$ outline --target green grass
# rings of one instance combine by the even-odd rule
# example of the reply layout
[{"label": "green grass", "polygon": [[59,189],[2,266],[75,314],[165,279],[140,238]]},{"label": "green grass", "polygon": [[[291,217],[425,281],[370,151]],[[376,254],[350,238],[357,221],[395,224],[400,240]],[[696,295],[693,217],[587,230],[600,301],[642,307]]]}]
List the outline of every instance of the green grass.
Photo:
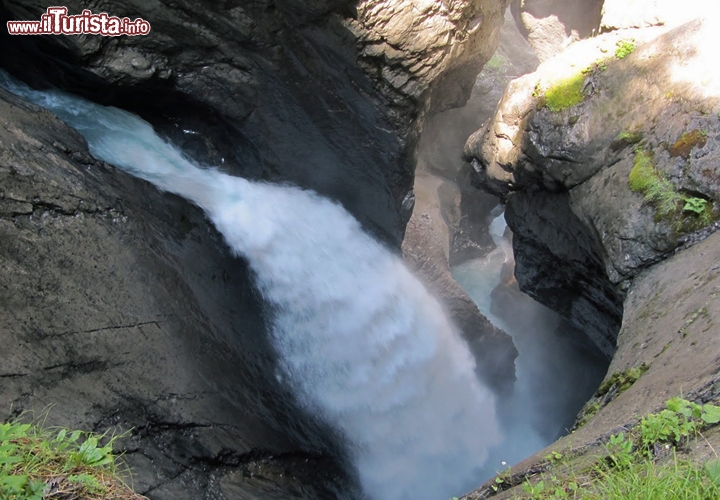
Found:
[{"label": "green grass", "polygon": [[655,208],[655,222],[666,221],[677,231],[686,232],[696,231],[710,224],[717,217],[714,213],[714,204],[710,201],[699,197],[681,193],[655,166],[652,154],[640,147],[636,149],[633,168],[629,174],[628,183],[632,191],[643,195],[644,199]]},{"label": "green grass", "polygon": [[0,424],[0,500],[41,500],[45,499],[80,500],[139,500],[145,498],[134,493],[118,476],[118,461],[112,450],[116,438],[105,439],[105,437],[79,431],[70,431],[66,429],[45,429],[35,424],[24,424],[15,421]]},{"label": "green grass", "polygon": [[585,76],[581,73],[567,78],[556,83],[545,92],[545,105],[553,112],[557,112],[568,109],[584,101],[583,87],[585,82]]},{"label": "green grass", "polygon": [[622,433],[611,436],[605,447],[607,454],[585,469],[562,477],[551,472],[543,474],[540,481],[525,480],[523,484],[524,497],[539,500],[583,499],[592,500],[664,500],[668,499],[689,500],[712,500],[720,498],[720,460],[713,460],[702,466],[678,457],[677,450],[689,444],[690,439],[697,437],[703,428],[720,423],[720,407],[710,404],[700,404],[676,397],[667,401],[666,408],[659,412],[648,414],[628,434]]},{"label": "green grass", "polygon": [[720,487],[714,483],[706,471],[690,462],[673,455],[673,460],[660,465],[648,459],[636,463],[632,463],[620,470],[608,470],[601,467],[595,468],[588,477],[563,480],[553,476],[547,477],[537,483],[526,482],[522,485],[527,498],[539,500],[567,500],[571,499],[598,500],[713,500],[720,498]]},{"label": "green grass", "polygon": [[638,131],[623,131],[616,137],[616,141],[627,144],[636,144],[640,142],[643,138],[642,132]]},{"label": "green grass", "polygon": [[646,200],[655,206],[657,214],[662,218],[672,216],[677,210],[682,198],[675,188],[655,167],[652,154],[639,147],[635,153],[634,165],[629,177],[629,187],[634,192],[642,194]]},{"label": "green grass", "polygon": [[637,500],[650,500],[685,499],[690,500],[715,499],[720,498],[720,489],[708,476],[704,470],[687,461],[679,459],[674,453],[672,462],[659,465],[648,459],[638,463],[630,463],[626,469],[618,471],[600,471],[597,489],[599,494],[597,498]]}]

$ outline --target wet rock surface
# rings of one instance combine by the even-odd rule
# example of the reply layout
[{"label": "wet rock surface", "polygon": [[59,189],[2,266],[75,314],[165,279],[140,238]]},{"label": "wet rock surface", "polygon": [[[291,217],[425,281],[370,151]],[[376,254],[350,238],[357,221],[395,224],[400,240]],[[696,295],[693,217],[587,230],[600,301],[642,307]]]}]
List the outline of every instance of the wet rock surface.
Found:
[{"label": "wet rock surface", "polygon": [[[565,455],[561,470],[580,473],[606,453],[605,447],[610,435],[626,432],[638,423],[642,416],[661,411],[669,398],[681,397],[694,402],[718,404],[720,400],[720,375],[717,362],[719,353],[717,343],[718,319],[720,315],[720,265],[720,234],[716,233],[692,247],[682,251],[648,269],[634,280],[624,305],[623,325],[618,337],[618,347],[606,378],[645,365],[648,369],[629,388],[618,393],[580,428],[514,467],[510,473],[517,481],[512,481],[514,486],[492,497],[502,500],[512,499],[523,493],[522,482],[547,469],[547,455],[553,451]],[[703,431],[703,437],[678,452],[678,456],[700,464],[716,459],[715,451],[720,444],[720,432],[716,425]],[[495,482],[491,482],[463,498],[469,500],[485,498]]]},{"label": "wet rock surface", "polygon": [[473,187],[470,168],[463,163],[459,153],[468,134],[475,129],[478,121],[490,117],[509,80],[534,68],[538,64],[507,14],[498,48],[476,79],[470,99],[464,107],[437,114],[427,120],[419,146],[419,154],[414,187],[415,203],[413,214],[408,224],[402,246],[404,258],[423,279],[426,285],[438,295],[446,298],[446,302],[477,358],[480,375],[494,388],[501,392],[507,392],[515,380],[514,371],[517,351],[508,335],[493,326],[480,312],[466,292],[456,283],[451,274],[450,267],[471,259],[483,257],[496,247],[487,230],[491,210],[498,205],[498,199]]},{"label": "wet rock surface", "polygon": [[[402,202],[412,186],[411,148],[403,142],[410,131],[391,122],[383,96],[377,94],[371,81],[357,63],[355,39],[343,23],[351,3],[346,1],[318,1],[303,5],[293,1],[225,2],[218,3],[154,2],[129,1],[95,3],[92,9],[132,18],[141,17],[151,23],[151,32],[145,36],[106,38],[94,36],[5,37],[1,43],[14,49],[1,51],[0,65],[33,85],[53,85],[102,103],[115,105],[139,113],[199,161],[223,167],[245,177],[297,184],[342,202],[370,231],[391,244],[399,244],[408,215],[402,216]],[[5,3],[2,19],[39,19],[48,2]],[[66,4],[70,13],[80,12],[86,5],[79,1]]]},{"label": "wet rock surface", "polygon": [[437,187],[437,179],[427,179],[416,185],[417,206],[407,228],[406,236],[403,242],[403,257],[410,267],[422,278],[429,290],[437,296],[443,297],[445,305],[454,318],[456,325],[462,332],[477,360],[478,375],[499,394],[508,393],[515,379],[515,366],[514,361],[517,356],[517,350],[509,336],[500,329],[493,326],[487,318],[481,314],[476,305],[464,290],[453,278],[450,270],[448,252],[448,228],[443,217],[449,210],[434,203],[433,191],[424,191],[429,186]]},{"label": "wet rock surface", "polygon": [[104,431],[109,428],[130,433],[122,442],[137,491],[156,499],[236,498],[219,493],[226,488],[249,495],[264,490],[269,473],[279,494],[262,498],[287,498],[290,491],[298,498],[321,498],[346,483],[332,449],[332,434],[294,408],[292,396],[275,382],[273,349],[267,344],[262,306],[250,282],[244,262],[232,257],[219,236],[199,210],[180,198],[158,192],[154,187],[91,158],[83,139],[53,115],[0,90],[0,252],[3,271],[0,281],[0,320],[4,348],[0,370],[0,413],[5,417],[31,411],[38,418],[49,407],[48,423]]},{"label": "wet rock surface", "polygon": [[[3,44],[14,47],[0,55],[0,65],[35,85],[53,85],[102,103],[113,104],[139,113],[204,162],[221,165],[244,176],[301,185],[340,201],[367,229],[392,245],[399,245],[411,208],[406,199],[412,187],[415,147],[422,120],[416,121],[426,110],[439,109],[466,101],[476,74],[496,46],[507,0],[466,0],[451,3],[368,0],[356,4],[347,0],[227,2],[203,4],[164,1],[153,3],[127,0],[95,2],[92,9],[120,16],[141,17],[151,23],[151,32],[145,36],[107,38],[92,36],[16,37],[4,35]],[[0,19],[34,20],[44,13],[48,3],[31,0],[3,5]],[[86,5],[74,0],[67,4],[70,13],[80,12]]]}]

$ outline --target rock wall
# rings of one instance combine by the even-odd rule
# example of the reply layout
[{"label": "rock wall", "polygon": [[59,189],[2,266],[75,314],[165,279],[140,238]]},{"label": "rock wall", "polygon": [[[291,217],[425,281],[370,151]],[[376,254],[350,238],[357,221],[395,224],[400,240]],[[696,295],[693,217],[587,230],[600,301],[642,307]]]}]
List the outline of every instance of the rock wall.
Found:
[{"label": "rock wall", "polygon": [[571,43],[599,32],[605,0],[514,0],[511,5],[511,12],[520,31],[526,38],[542,63],[561,52]]},{"label": "rock wall", "polygon": [[[664,27],[607,34],[572,46],[540,67],[536,73],[514,81],[499,106],[494,119],[467,141],[465,151],[483,187],[506,198],[508,222],[515,232],[516,276],[525,290],[581,325],[591,318],[599,325],[616,325],[620,333],[603,339],[616,347],[607,377],[643,366],[649,369],[626,391],[614,389],[611,396],[601,400],[582,427],[512,469],[512,487],[496,496],[500,499],[517,497],[524,479],[548,469],[548,450],[571,455],[562,465],[563,470],[580,471],[603,455],[609,435],[628,431],[643,415],[661,410],[668,399],[678,396],[702,403],[718,401],[717,297],[718,293],[718,223],[720,131],[720,72],[713,62],[720,37],[718,18],[697,19],[670,30]],[[688,445],[683,456],[699,463],[715,457],[711,449],[720,442],[720,435],[714,427],[706,432],[707,442]],[[552,92],[574,85],[577,98],[558,107]],[[632,36],[638,48],[622,58],[616,54]],[[486,498],[494,482],[468,495],[467,499]],[[574,312],[581,300],[588,306],[580,318]]]},{"label": "rock wall", "polygon": [[[31,411],[37,419],[47,410],[49,423],[101,431],[132,431],[122,443],[136,490],[157,499],[204,498],[212,491],[221,498],[229,491],[252,495],[265,490],[264,480],[253,479],[253,474],[272,476],[279,492],[306,484],[309,497],[322,496],[327,488],[343,481],[339,466],[327,457],[333,445],[330,432],[310,423],[304,424],[288,393],[275,382],[273,351],[267,343],[262,309],[243,262],[233,258],[220,237],[200,211],[178,197],[159,193],[154,187],[91,158],[83,138],[51,114],[0,90],[0,143],[5,145],[0,156],[0,256],[3,270],[0,289],[0,319],[3,350],[0,371],[0,412],[1,418]],[[326,471],[327,484],[311,479],[318,467]]]},{"label": "rock wall", "polygon": [[362,0],[357,7],[357,21],[350,21],[349,26],[356,32],[360,45],[360,63],[376,83],[378,88],[403,115],[413,114],[418,102],[422,103],[420,110],[433,113],[465,104],[470,95],[474,81],[482,66],[492,55],[498,43],[505,10],[510,0],[464,0],[452,2],[438,2],[431,0]]},{"label": "rock wall", "polygon": [[[608,327],[600,331],[597,342],[613,345],[621,313],[621,303],[630,279],[646,267],[668,256],[675,249],[702,236],[714,215],[702,224],[685,208],[673,205],[673,213],[665,216],[641,194],[630,189],[629,178],[642,150],[671,185],[677,203],[689,197],[701,198],[711,207],[718,198],[711,140],[718,132],[715,78],[710,64],[712,32],[696,22],[641,46],[624,60],[613,57],[620,35],[611,34],[576,44],[557,58],[544,64],[536,73],[514,81],[492,121],[470,138],[465,148],[486,188],[507,198],[509,214],[520,210],[524,217],[508,217],[516,236],[537,242],[532,249],[520,245],[517,272],[520,285],[539,300],[563,312],[579,326],[607,323]],[[580,104],[555,112],[546,105],[546,93],[569,79],[578,78],[583,95]],[[560,262],[564,273],[573,273],[572,283],[584,283],[583,277],[594,276],[595,285],[578,292],[567,287],[564,280],[555,281],[553,272],[539,280],[547,266],[557,267]],[[563,257],[564,247],[585,248],[596,264],[589,265],[587,260]],[[703,137],[678,155],[672,147],[695,131]],[[588,300],[596,312],[575,312],[576,299],[589,293],[596,297]],[[560,306],[547,296],[554,289],[566,304]],[[532,212],[546,222],[543,226],[529,224]],[[573,225],[579,229],[566,234]],[[528,267],[522,261],[534,263]]]}]

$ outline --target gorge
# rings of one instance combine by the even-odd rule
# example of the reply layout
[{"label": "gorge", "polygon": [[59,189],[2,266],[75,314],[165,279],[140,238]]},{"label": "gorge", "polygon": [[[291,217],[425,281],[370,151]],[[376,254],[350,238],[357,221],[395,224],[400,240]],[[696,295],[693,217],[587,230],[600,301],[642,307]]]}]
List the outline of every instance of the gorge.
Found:
[{"label": "gorge", "polygon": [[[22,97],[0,90],[0,252],[3,343],[7,346],[0,369],[0,410],[7,418],[51,405],[50,423],[98,430],[132,430],[122,444],[138,491],[152,498],[442,498],[461,494],[568,431],[578,406],[595,390],[612,358],[606,379],[642,365],[646,371],[629,389],[594,399],[598,412],[583,411],[582,426],[551,448],[591,453],[613,432],[680,393],[706,403],[716,398],[715,279],[717,80],[705,46],[715,46],[710,20],[673,28],[670,7],[618,16],[615,1],[590,2],[582,24],[565,10],[563,1],[516,1],[505,26],[517,23],[543,64],[516,60],[498,47],[507,1],[229,1],[198,8],[186,2],[98,2],[91,8],[151,21],[148,37],[3,37],[0,66],[32,87],[72,92],[37,91],[7,78],[5,86]],[[648,151],[678,200],[701,199],[708,224],[696,225],[693,213],[678,204],[676,222],[656,218],[656,206],[627,184],[641,151]],[[447,158],[429,155],[423,145],[454,125],[454,109],[492,79],[483,112],[469,111]],[[548,109],[546,98],[556,81],[583,70],[581,101],[559,112]],[[544,461],[542,452],[509,471],[508,492],[485,486],[467,498],[518,494],[520,483]],[[37,2],[3,2],[3,19],[35,19],[48,7]],[[631,36],[638,49],[627,57],[603,59]],[[512,426],[526,428],[512,454],[502,444]],[[493,281],[475,295],[476,266],[485,267]],[[504,230],[497,201],[471,184],[501,197],[511,234]],[[521,289],[566,319],[530,302]],[[537,26],[554,26],[556,36],[545,35]],[[542,365],[523,365],[536,353]],[[561,352],[576,365],[559,363]],[[398,253],[418,278],[405,271]]]}]

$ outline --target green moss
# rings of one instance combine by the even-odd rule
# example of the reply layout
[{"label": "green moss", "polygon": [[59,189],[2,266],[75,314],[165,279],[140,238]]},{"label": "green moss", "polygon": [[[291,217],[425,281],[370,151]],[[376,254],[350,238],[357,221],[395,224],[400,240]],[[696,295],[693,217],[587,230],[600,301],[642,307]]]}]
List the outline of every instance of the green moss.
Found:
[{"label": "green moss", "polygon": [[636,382],[649,368],[648,364],[644,363],[636,367],[620,372],[615,372],[603,382],[594,395],[582,408],[578,415],[572,430],[577,430],[588,422],[606,405],[615,397],[626,390]]},{"label": "green moss", "polygon": [[638,130],[624,130],[611,142],[611,149],[614,151],[618,151],[627,147],[633,145],[637,144],[643,140],[643,133]]},{"label": "green moss", "polygon": [[649,370],[649,365],[643,362],[642,364],[634,368],[619,372],[615,372],[601,384],[596,394],[597,397],[602,397],[615,387],[617,387],[618,394],[623,392],[633,385],[641,376]]},{"label": "green moss", "polygon": [[623,59],[632,53],[635,49],[635,39],[622,39],[616,43],[617,48],[615,53],[615,57],[619,59]]},{"label": "green moss", "polygon": [[545,92],[545,105],[553,112],[558,112],[572,107],[581,103],[584,99],[583,88],[585,81],[585,76],[582,73],[560,81],[556,83]]},{"label": "green moss", "polygon": [[681,157],[685,159],[688,159],[693,148],[697,146],[697,147],[701,148],[705,146],[707,142],[707,131],[696,129],[683,133],[677,141],[669,149],[670,157]]},{"label": "green moss", "polygon": [[578,415],[575,423],[573,427],[573,430],[579,429],[592,419],[599,411],[601,407],[599,399],[593,399],[584,405]]}]

